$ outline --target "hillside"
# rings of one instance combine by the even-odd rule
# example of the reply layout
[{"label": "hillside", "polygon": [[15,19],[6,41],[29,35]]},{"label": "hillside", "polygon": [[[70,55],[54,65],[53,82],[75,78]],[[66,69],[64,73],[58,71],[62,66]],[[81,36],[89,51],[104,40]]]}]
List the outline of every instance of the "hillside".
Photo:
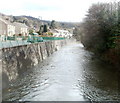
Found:
[{"label": "hillside", "polygon": [[[37,18],[30,16],[15,16],[13,17],[17,20],[16,21],[25,23],[27,26],[31,26],[29,25],[31,24],[35,26],[41,25],[41,21],[43,24],[47,24],[50,25],[51,21],[45,20],[41,20],[38,18]],[[77,25],[75,24],[77,23],[66,22],[62,22],[56,21],[58,27],[63,28],[71,28]]]},{"label": "hillside", "polygon": [[[41,24],[45,24],[50,25],[51,21],[45,20],[41,20],[38,18],[37,18],[30,16],[24,16],[26,15],[19,16],[7,15],[0,13],[0,16],[4,19],[9,20],[11,22],[16,22],[25,23],[29,28],[33,29],[36,28],[34,29],[39,30],[39,28]],[[57,27],[60,28],[67,28],[65,29],[70,28],[71,28],[75,27],[78,23],[64,22],[62,22],[56,21]]]}]

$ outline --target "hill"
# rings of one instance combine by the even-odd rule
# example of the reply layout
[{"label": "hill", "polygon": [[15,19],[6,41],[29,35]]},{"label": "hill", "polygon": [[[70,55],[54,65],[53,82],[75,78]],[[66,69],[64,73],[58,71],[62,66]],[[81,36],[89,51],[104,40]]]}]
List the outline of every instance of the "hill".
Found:
[{"label": "hill", "polygon": [[[0,16],[4,19],[9,20],[11,22],[16,22],[25,23],[30,29],[34,29],[39,30],[40,25],[45,24],[50,25],[51,23],[51,21],[45,20],[41,20],[38,18],[33,17],[31,16],[27,16],[25,15],[19,16],[7,15],[0,13]],[[57,27],[60,28],[65,29],[69,29],[74,27],[79,23],[66,22],[62,22],[56,21]]]}]

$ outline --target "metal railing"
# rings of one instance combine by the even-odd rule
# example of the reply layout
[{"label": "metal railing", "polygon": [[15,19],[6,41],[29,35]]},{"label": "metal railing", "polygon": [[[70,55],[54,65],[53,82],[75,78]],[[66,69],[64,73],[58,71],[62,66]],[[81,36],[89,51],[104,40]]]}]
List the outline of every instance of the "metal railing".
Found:
[{"label": "metal railing", "polygon": [[29,44],[33,43],[42,42],[53,40],[62,40],[66,38],[60,37],[43,37],[37,36],[39,37],[33,36],[25,36],[27,37],[23,36],[7,36],[1,37],[0,35],[0,48],[5,48],[17,46]]},{"label": "metal railing", "polygon": [[0,37],[0,48],[6,48],[16,46],[23,45],[30,44],[30,42],[27,42],[27,38],[23,36],[14,36],[12,37],[8,36],[3,37],[5,38],[1,37],[3,38]]}]

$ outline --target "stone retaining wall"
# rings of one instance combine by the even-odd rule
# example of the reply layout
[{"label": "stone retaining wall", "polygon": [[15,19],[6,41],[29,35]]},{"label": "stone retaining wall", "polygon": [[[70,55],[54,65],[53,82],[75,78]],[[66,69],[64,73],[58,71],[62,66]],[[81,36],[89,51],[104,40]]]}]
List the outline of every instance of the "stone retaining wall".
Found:
[{"label": "stone retaining wall", "polygon": [[13,47],[8,48],[4,48],[0,50],[0,63],[2,71],[2,84],[3,88],[6,88],[8,86],[9,82],[16,80],[17,77],[20,76],[21,73],[26,71],[26,69],[31,68],[36,65],[40,62],[47,58],[49,56],[54,52],[58,50],[68,42],[65,40],[53,40],[55,41],[43,42],[37,43],[25,45]]}]

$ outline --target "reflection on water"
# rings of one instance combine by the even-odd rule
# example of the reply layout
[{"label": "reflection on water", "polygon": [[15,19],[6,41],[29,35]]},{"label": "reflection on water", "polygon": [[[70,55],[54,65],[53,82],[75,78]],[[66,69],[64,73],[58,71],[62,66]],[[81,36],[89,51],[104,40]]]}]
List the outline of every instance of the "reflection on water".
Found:
[{"label": "reflection on water", "polygon": [[[97,59],[95,60],[90,60],[90,61],[86,63],[84,71],[84,78],[83,76],[84,80],[84,87],[82,87],[82,91],[89,99],[94,101],[99,100],[99,101],[104,100],[102,101],[107,100],[118,100],[119,98],[118,93],[119,95],[118,90],[118,86],[119,86],[118,84],[119,80],[118,82],[118,77],[117,70],[116,72],[114,68],[109,65],[102,62]],[[80,82],[78,86],[80,87],[81,90],[81,84]]]},{"label": "reflection on water", "polygon": [[43,62],[38,65],[34,68],[30,69],[27,71],[13,83],[11,83],[11,87],[3,91],[3,100],[8,100],[13,101],[11,100],[40,101],[69,101],[82,101],[91,100],[96,101],[101,100],[99,101],[112,100],[117,100],[119,99],[118,94],[118,79],[117,72],[110,66],[100,61],[96,57],[96,59],[91,58],[91,53],[85,50],[84,49],[82,44],[73,43],[73,44],[67,46],[53,54],[53,55]]}]

